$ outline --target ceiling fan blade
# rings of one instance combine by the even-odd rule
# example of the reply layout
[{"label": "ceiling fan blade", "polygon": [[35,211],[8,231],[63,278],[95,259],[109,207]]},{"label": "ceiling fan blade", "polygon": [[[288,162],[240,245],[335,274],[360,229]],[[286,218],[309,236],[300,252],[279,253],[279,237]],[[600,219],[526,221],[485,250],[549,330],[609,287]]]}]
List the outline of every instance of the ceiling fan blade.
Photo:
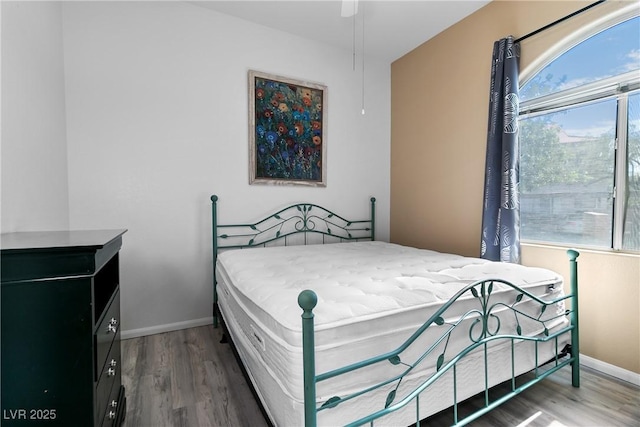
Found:
[{"label": "ceiling fan blade", "polygon": [[351,17],[357,14],[358,10],[358,0],[342,0],[341,18],[342,17]]}]

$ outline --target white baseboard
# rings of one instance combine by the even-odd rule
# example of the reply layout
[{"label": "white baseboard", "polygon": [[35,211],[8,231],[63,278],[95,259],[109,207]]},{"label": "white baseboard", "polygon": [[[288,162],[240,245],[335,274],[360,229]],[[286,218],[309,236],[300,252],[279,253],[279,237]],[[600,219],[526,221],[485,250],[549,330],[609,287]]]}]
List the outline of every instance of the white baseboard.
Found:
[{"label": "white baseboard", "polygon": [[173,331],[213,324],[213,317],[206,317],[208,318],[203,318],[180,322],[149,327],[130,330],[125,330],[121,331],[121,339],[127,339]]},{"label": "white baseboard", "polygon": [[640,386],[640,374],[621,368],[588,356],[580,354],[580,364],[603,373],[638,386]]}]

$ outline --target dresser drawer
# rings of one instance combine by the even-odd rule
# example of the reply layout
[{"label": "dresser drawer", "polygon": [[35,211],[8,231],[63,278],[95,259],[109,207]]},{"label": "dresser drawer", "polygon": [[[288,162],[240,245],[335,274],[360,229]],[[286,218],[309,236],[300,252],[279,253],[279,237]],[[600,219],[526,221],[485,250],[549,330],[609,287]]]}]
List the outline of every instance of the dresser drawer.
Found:
[{"label": "dresser drawer", "polygon": [[121,379],[121,371],[120,341],[119,340],[115,342],[107,356],[107,361],[99,375],[99,379],[96,388],[96,412],[98,419],[102,419],[106,410],[111,402],[110,397],[114,389],[119,390]]},{"label": "dresser drawer", "polygon": [[95,378],[99,379],[102,371],[106,369],[105,364],[107,361],[107,356],[115,338],[119,341],[120,331],[120,311],[119,290],[116,290],[114,296],[106,310],[106,314],[96,329],[95,333],[96,351]]},{"label": "dresser drawer", "polygon": [[122,421],[123,413],[121,412],[126,411],[125,401],[122,396],[120,396],[121,390],[121,385],[118,377],[113,386],[108,400],[101,426],[104,427],[114,427],[119,425]]}]

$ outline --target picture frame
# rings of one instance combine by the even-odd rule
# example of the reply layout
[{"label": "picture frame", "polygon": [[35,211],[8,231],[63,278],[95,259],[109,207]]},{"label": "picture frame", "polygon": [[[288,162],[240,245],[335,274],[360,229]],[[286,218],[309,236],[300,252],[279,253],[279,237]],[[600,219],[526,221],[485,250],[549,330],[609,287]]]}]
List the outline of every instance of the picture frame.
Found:
[{"label": "picture frame", "polygon": [[327,119],[327,86],[319,83],[310,82],[261,72],[249,69],[249,163],[250,169],[249,184],[300,185],[326,187],[326,157],[327,143],[326,139]]}]

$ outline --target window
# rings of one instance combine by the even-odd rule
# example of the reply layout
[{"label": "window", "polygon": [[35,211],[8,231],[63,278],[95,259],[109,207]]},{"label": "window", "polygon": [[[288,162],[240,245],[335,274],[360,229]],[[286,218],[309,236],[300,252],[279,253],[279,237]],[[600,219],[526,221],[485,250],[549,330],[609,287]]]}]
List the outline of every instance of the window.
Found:
[{"label": "window", "polygon": [[527,240],[640,252],[640,36],[640,17],[634,17],[591,36],[555,59],[523,85],[520,91],[520,152],[521,238]]}]

